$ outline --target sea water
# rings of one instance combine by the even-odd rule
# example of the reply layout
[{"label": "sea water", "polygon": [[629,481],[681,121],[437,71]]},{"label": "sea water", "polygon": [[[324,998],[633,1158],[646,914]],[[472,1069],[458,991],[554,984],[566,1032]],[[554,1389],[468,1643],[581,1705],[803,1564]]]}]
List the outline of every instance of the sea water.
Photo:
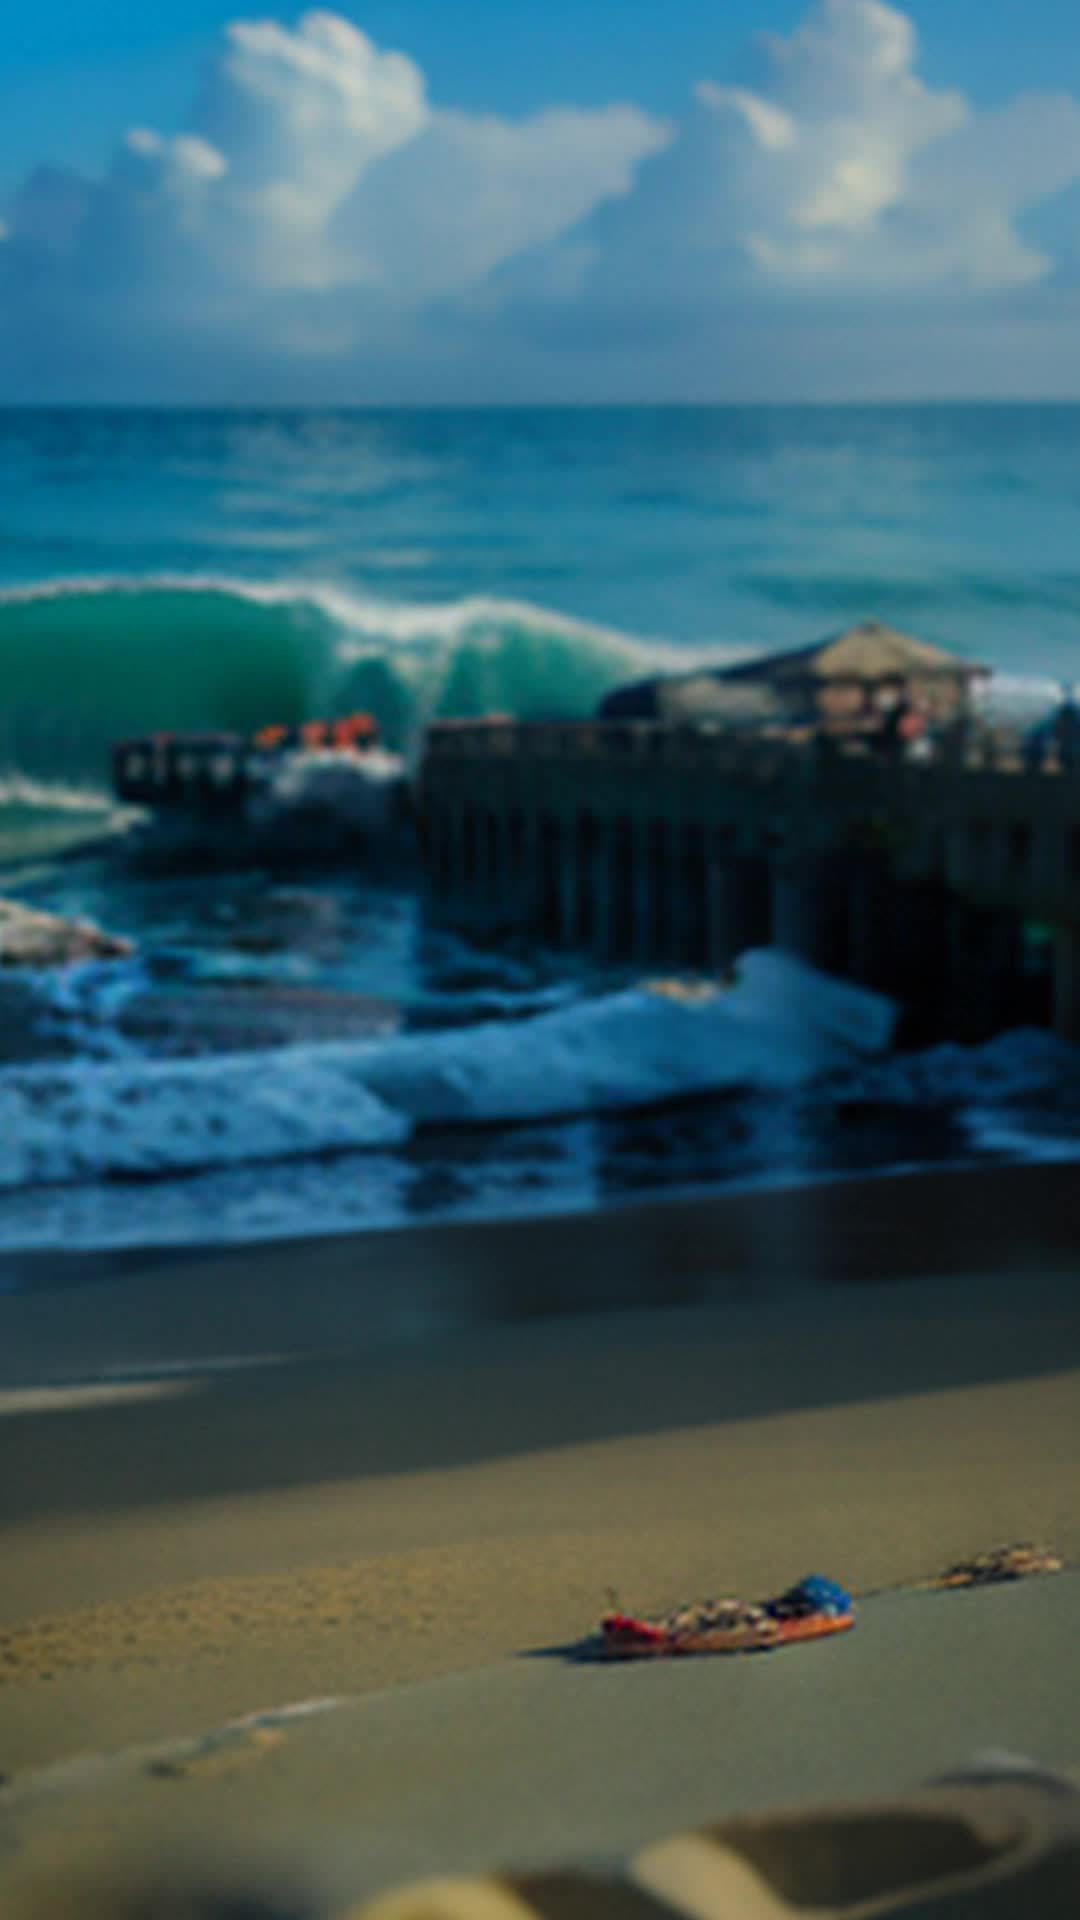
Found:
[{"label": "sea water", "polygon": [[415,754],[428,720],[447,714],[585,715],[612,685],[648,671],[812,642],[863,617],[883,619],[994,668],[1013,708],[1036,719],[1080,669],[1080,407],[347,412],[11,411],[0,420],[0,888],[33,905],[91,916],[134,941],[133,959],[20,981],[15,1013],[0,1006],[0,1247],[105,1245],[269,1236],[471,1214],[596,1205],[642,1188],[792,1180],[955,1159],[1071,1154],[1080,1097],[1076,1055],[1040,1034],[902,1060],[888,1055],[889,1010],[804,978],[774,955],[751,955],[732,994],[673,1000],[646,980],[529,946],[478,947],[432,919],[406,881],[346,872],[172,872],[134,859],[131,823],[108,793],[107,748],[117,736],[159,728],[240,728],[368,707],[395,749]]}]

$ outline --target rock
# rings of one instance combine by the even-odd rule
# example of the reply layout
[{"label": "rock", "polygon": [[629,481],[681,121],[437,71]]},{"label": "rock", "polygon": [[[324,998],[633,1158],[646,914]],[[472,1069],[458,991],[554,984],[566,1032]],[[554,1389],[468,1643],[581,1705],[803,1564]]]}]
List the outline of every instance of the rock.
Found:
[{"label": "rock", "polygon": [[0,899],[0,967],[51,967],[92,960],[128,957],[133,951],[132,944],[124,938],[107,933],[88,920],[72,920],[29,908],[7,899]]}]

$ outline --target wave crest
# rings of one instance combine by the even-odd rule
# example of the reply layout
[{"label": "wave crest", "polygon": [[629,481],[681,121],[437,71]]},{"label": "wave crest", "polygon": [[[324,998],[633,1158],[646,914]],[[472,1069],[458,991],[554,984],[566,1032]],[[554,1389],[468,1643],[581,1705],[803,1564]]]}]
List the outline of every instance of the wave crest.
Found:
[{"label": "wave crest", "polygon": [[108,745],[119,736],[158,729],[219,728],[248,732],[269,721],[290,722],[362,708],[375,712],[390,746],[408,751],[431,718],[497,711],[524,718],[586,715],[615,683],[676,653],[524,602],[481,597],[427,605],[375,600],[329,584],[165,575],[66,579],[0,591],[0,668],[6,693],[0,732],[0,776],[83,793],[106,788]]},{"label": "wave crest", "polygon": [[[0,590],[0,669],[5,695],[0,724],[0,803],[77,810],[97,806],[108,789],[108,749],[115,739],[144,731],[222,728],[248,734],[261,725],[364,709],[375,713],[390,748],[410,754],[429,720],[497,712],[518,718],[585,717],[605,694],[625,680],[745,657],[745,647],[695,649],[637,637],[522,601],[483,596],[427,604],[383,601],[327,582],[164,574],[66,578]],[[1021,723],[1054,705],[1055,683],[1044,676],[997,676],[983,699],[987,717]]]}]

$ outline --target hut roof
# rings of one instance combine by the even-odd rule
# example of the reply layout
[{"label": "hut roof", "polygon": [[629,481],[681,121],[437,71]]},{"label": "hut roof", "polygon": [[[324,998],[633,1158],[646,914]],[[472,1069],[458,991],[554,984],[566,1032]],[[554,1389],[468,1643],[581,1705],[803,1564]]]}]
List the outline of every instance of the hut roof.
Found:
[{"label": "hut roof", "polygon": [[944,649],[902,633],[870,619],[808,647],[753,659],[720,671],[717,677],[730,681],[761,681],[779,687],[808,680],[854,680],[869,682],[914,676],[922,678],[940,676],[978,678],[989,670]]},{"label": "hut roof", "polygon": [[969,682],[989,676],[989,669],[951,652],[900,632],[870,619],[805,648],[743,660],[734,665],[699,668],[687,673],[657,676],[617,688],[602,700],[597,711],[602,719],[649,719],[691,723],[713,720],[731,725],[754,725],[799,714],[814,705],[812,687],[823,682],[858,682],[868,686],[885,681],[936,678]]}]

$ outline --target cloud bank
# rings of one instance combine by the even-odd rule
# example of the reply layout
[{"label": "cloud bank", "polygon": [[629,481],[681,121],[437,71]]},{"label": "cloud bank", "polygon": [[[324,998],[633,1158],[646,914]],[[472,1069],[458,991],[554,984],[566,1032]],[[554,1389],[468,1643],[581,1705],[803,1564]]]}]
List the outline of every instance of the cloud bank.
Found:
[{"label": "cloud bank", "polygon": [[1019,96],[992,112],[922,81],[911,22],[881,0],[819,0],[790,37],[761,36],[753,85],[704,78],[675,126],[627,103],[589,109],[558,105],[520,121],[433,104],[419,66],[330,12],[308,12],[294,24],[241,20],[227,29],[182,132],[132,127],[101,180],[42,165],[17,190],[0,223],[0,398],[15,399],[275,400],[674,399],[1079,390],[1080,103],[1067,93]]}]

